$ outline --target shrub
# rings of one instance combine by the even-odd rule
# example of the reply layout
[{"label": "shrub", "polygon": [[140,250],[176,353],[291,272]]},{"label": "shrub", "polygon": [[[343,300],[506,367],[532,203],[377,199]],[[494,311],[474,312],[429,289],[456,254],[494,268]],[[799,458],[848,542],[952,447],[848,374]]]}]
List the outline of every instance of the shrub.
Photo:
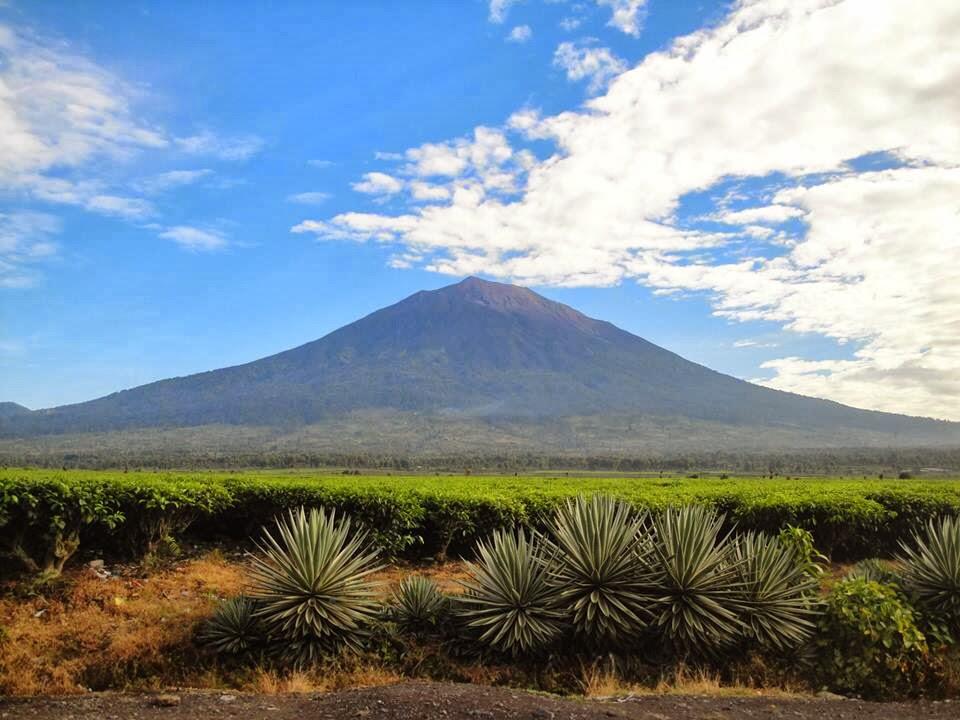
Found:
[{"label": "shrub", "polygon": [[230,506],[231,498],[225,487],[217,483],[206,483],[195,479],[172,476],[167,476],[160,479],[146,478],[127,479],[114,481],[111,495],[116,499],[124,518],[123,523],[119,526],[124,544],[129,553],[135,557],[155,552],[161,543],[171,544],[175,536],[181,534],[198,518],[223,511]]},{"label": "shrub", "polygon": [[863,560],[855,564],[845,577],[845,579],[860,579],[877,582],[881,584],[897,588],[902,586],[902,574],[888,562],[877,558]]},{"label": "shrub", "polygon": [[788,525],[779,532],[778,541],[783,547],[791,550],[806,575],[815,580],[820,578],[824,572],[824,565],[828,562],[827,558],[816,549],[813,536],[809,531],[804,528]]},{"label": "shrub", "polygon": [[902,543],[902,552],[898,559],[903,568],[902,578],[904,587],[924,613],[930,616],[931,621],[944,624],[953,634],[960,630],[960,518],[944,517],[928,521],[925,532],[914,534],[912,544]]},{"label": "shrub", "polygon": [[95,479],[74,480],[59,476],[37,478],[24,475],[5,479],[0,485],[0,553],[14,560],[25,571],[44,578],[51,578],[60,574],[65,564],[80,546],[81,536],[99,526],[108,529],[116,527],[123,519],[117,498],[111,493],[109,484]]},{"label": "shrub", "polygon": [[277,644],[284,659],[301,666],[342,645],[359,648],[364,626],[376,616],[378,605],[374,588],[365,577],[381,568],[375,564],[377,552],[366,547],[366,532],[352,534],[349,518],[337,519],[335,511],[325,512],[314,507],[308,512],[301,508],[276,521],[277,539],[265,528],[263,541],[258,542],[259,555],[254,555],[252,597],[261,605],[255,615],[262,619],[269,638]]},{"label": "shrub", "polygon": [[449,607],[449,598],[442,592],[434,581],[420,575],[412,575],[403,579],[394,591],[387,607],[386,617],[396,623],[401,631],[416,634],[421,634],[436,630],[445,618]]},{"label": "shrub", "polygon": [[880,699],[919,693],[926,680],[928,650],[925,636],[916,625],[914,613],[896,589],[871,580],[856,578],[837,583],[827,597],[825,612],[820,622],[819,645],[821,681],[839,692]]},{"label": "shrub", "polygon": [[746,628],[739,617],[746,609],[743,598],[746,589],[740,577],[740,570],[730,554],[726,537],[719,537],[724,518],[701,506],[687,506],[677,509],[670,508],[654,521],[655,540],[651,557],[652,583],[656,629],[678,650],[713,650],[733,644]]},{"label": "shrub", "polygon": [[243,655],[259,645],[263,640],[259,620],[256,616],[257,605],[251,598],[242,595],[220,601],[213,615],[202,628],[198,638],[200,642],[218,654],[231,655]]},{"label": "shrub", "polygon": [[556,607],[556,593],[549,581],[547,566],[540,543],[536,538],[530,539],[523,530],[513,531],[498,530],[494,532],[488,542],[480,541],[477,547],[478,561],[466,564],[470,578],[462,583],[466,592],[459,599],[461,615],[467,629],[479,633],[479,641],[499,651],[515,655],[537,651],[550,644],[560,634],[562,614]]},{"label": "shrub", "polygon": [[731,548],[732,565],[736,568],[738,580],[743,589],[743,618],[746,636],[763,646],[783,650],[795,649],[809,639],[816,626],[812,620],[816,612],[816,594],[818,587],[816,579],[810,575],[805,561],[797,556],[793,548],[782,544],[777,538],[749,532],[734,539]]},{"label": "shrub", "polygon": [[588,499],[581,497],[567,501],[558,511],[550,528],[553,542],[550,576],[555,589],[558,605],[567,613],[577,634],[590,643],[596,645],[619,643],[634,637],[645,628],[650,616],[649,607],[653,600],[650,594],[651,579],[645,559],[652,553],[646,517],[637,515],[630,505],[610,497],[596,495]]}]

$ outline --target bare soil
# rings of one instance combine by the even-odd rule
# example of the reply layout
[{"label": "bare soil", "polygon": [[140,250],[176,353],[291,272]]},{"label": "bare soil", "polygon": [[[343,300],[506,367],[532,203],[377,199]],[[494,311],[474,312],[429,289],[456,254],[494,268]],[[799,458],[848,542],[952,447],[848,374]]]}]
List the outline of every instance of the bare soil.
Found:
[{"label": "bare soil", "polygon": [[809,698],[735,697],[649,695],[611,700],[571,700],[504,688],[414,681],[385,686],[321,694],[309,693],[272,695],[210,692],[183,692],[164,694],[123,694],[103,693],[62,697],[0,698],[1,719],[68,720],[94,719],[113,720],[187,720],[223,718],[286,720],[337,720],[353,718],[376,720],[502,720],[513,719],[594,720],[616,718],[638,720],[734,720],[742,718],[787,718],[805,720],[892,718],[896,720],[956,720],[960,715],[960,702],[871,703],[852,700]]}]

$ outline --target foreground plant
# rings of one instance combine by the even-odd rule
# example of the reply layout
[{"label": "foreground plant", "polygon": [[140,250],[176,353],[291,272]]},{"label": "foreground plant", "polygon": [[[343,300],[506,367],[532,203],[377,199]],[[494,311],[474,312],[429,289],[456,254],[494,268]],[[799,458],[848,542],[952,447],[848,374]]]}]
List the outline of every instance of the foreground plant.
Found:
[{"label": "foreground plant", "polygon": [[740,617],[748,611],[744,596],[746,588],[737,559],[730,554],[727,538],[720,537],[723,518],[704,506],[686,506],[679,509],[669,508],[653,522],[656,535],[653,558],[653,590],[655,602],[655,627],[679,650],[713,650],[733,644],[746,628]]},{"label": "foreground plant", "polygon": [[935,620],[944,623],[954,632],[960,630],[960,518],[947,516],[939,519],[930,519],[924,533],[914,533],[913,544],[901,543],[902,551],[898,558],[903,568],[902,580],[905,590],[915,599],[918,606]]},{"label": "foreground plant", "polygon": [[816,614],[815,594],[819,583],[808,573],[805,561],[797,556],[792,548],[783,544],[775,537],[749,532],[735,538],[731,544],[731,562],[736,571],[737,582],[742,586],[742,620],[745,624],[744,633],[751,639],[765,646],[781,650],[788,650],[798,647],[809,639],[815,629],[813,619]]},{"label": "foreground plant", "polygon": [[199,639],[203,644],[219,654],[240,655],[249,651],[262,642],[262,633],[258,618],[256,617],[257,605],[251,598],[242,595],[220,601],[213,615],[200,632]]},{"label": "foreground plant", "polygon": [[538,650],[550,644],[560,635],[562,614],[556,608],[554,591],[549,582],[548,572],[540,541],[530,537],[522,530],[514,531],[496,530],[488,541],[480,541],[477,546],[477,562],[466,564],[470,579],[463,582],[465,593],[459,600],[462,608],[461,615],[467,628],[478,633],[481,642],[499,651],[517,655]]},{"label": "foreground plant", "polygon": [[567,613],[578,635],[592,644],[618,643],[633,638],[646,627],[652,600],[649,590],[650,582],[646,559],[651,554],[651,540],[646,516],[638,516],[630,505],[611,497],[596,495],[588,499],[581,497],[568,501],[559,508],[550,529],[554,546],[551,567],[551,581],[555,587],[557,602]]},{"label": "foreground plant", "polygon": [[904,598],[895,588],[870,580],[855,578],[837,583],[826,598],[825,612],[820,621],[817,644],[820,656],[818,666],[822,682],[836,691],[879,699],[918,694],[930,679],[929,654],[925,636],[917,626],[915,614]]},{"label": "foreground plant", "polygon": [[433,580],[419,575],[412,575],[403,579],[393,593],[387,608],[387,617],[396,623],[401,631],[418,634],[437,629],[449,609],[449,600]]},{"label": "foreground plant", "polygon": [[307,512],[302,507],[276,520],[276,538],[265,528],[263,541],[256,544],[260,553],[254,556],[251,596],[261,605],[256,613],[284,658],[297,664],[311,662],[343,645],[359,648],[365,625],[376,617],[378,606],[375,588],[366,577],[381,568],[376,562],[378,553],[368,546],[366,532],[352,533],[349,518],[337,518],[335,511],[326,512],[314,508]]}]

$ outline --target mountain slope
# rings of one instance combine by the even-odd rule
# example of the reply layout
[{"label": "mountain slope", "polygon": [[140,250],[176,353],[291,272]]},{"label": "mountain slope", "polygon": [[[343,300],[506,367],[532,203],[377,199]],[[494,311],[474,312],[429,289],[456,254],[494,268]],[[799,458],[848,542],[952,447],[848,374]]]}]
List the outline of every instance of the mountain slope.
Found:
[{"label": "mountain slope", "polygon": [[422,413],[438,417],[507,418],[515,422],[544,423],[555,417],[611,415],[684,418],[735,425],[766,426],[801,432],[883,433],[896,443],[960,442],[960,425],[850,408],[839,404],[767,389],[709,370],[603,321],[595,320],[527,289],[471,278],[439,290],[420,292],[308,344],[247,364],[148,384],[88,402],[27,413],[0,413],[0,434],[9,437],[56,433],[98,432],[147,427],[182,427],[214,424],[292,427],[327,422],[354,412],[381,410]]}]

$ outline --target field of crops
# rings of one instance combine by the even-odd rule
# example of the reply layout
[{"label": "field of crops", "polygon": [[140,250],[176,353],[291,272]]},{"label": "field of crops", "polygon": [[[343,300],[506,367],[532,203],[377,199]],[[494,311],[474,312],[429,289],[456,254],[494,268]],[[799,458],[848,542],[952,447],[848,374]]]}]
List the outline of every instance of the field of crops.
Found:
[{"label": "field of crops", "polygon": [[411,558],[469,552],[475,540],[497,527],[520,525],[539,527],[560,503],[574,495],[600,493],[619,496],[639,508],[654,510],[688,504],[706,504],[725,514],[727,525],[775,533],[788,523],[811,530],[820,550],[841,561],[892,554],[915,527],[933,515],[960,514],[960,479],[724,478],[653,477],[485,476],[443,475],[408,476],[265,472],[211,472],[177,473],[0,469],[0,552],[37,571],[56,570],[79,548],[137,557],[185,534],[242,539],[259,533],[259,528],[285,509],[303,505],[337,508],[371,530],[375,540],[388,555]]}]

